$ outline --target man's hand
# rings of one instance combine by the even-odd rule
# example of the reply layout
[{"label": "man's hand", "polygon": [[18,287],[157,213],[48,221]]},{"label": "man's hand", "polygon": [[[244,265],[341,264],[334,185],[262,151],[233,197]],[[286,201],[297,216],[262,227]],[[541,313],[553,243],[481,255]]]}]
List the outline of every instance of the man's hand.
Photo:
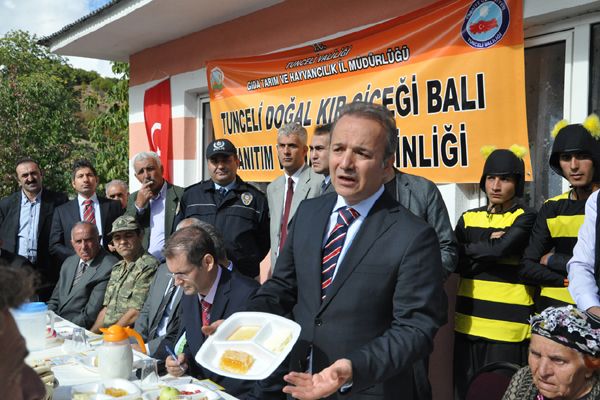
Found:
[{"label": "man's hand", "polygon": [[137,208],[141,209],[145,208],[148,204],[150,200],[154,195],[150,188],[154,182],[150,181],[144,183],[138,192],[136,197],[135,204]]},{"label": "man's hand", "polygon": [[490,238],[491,239],[498,239],[502,237],[505,233],[504,231],[498,231],[491,233]]},{"label": "man's hand", "polygon": [[554,253],[555,252],[550,252],[546,254],[540,259],[540,264],[547,266],[550,258]]},{"label": "man's hand", "polygon": [[209,325],[203,326],[202,326],[201,330],[204,335],[209,336],[215,333],[217,329],[224,321],[225,320],[217,320]]},{"label": "man's hand", "polygon": [[352,380],[352,365],[350,360],[345,359],[341,359],[336,361],[330,366],[324,369],[320,373],[312,375],[307,373],[292,372],[284,376],[284,380],[290,384],[283,388],[283,392],[289,394],[294,398],[300,400],[315,400],[323,398],[335,393],[341,387]]},{"label": "man's hand", "polygon": [[173,376],[178,377],[182,376],[186,372],[188,368],[188,364],[187,363],[185,353],[178,354],[178,358],[176,361],[172,356],[168,356],[165,361],[165,366],[168,373]]}]

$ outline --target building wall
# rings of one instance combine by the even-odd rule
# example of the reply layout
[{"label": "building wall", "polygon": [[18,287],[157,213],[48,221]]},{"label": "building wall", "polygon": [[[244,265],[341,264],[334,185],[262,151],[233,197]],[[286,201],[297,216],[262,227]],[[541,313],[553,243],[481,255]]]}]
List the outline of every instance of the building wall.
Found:
[{"label": "building wall", "polygon": [[[173,169],[174,183],[185,187],[200,180],[202,175],[203,155],[198,123],[198,96],[206,96],[208,92],[205,65],[208,60],[258,55],[301,45],[335,36],[406,13],[433,3],[433,0],[375,0],[368,2],[360,0],[290,0],[272,7],[131,55],[130,121],[130,155],[149,149],[143,121],[143,97],[144,91],[166,77],[171,77],[173,132]],[[453,299],[456,293],[456,276],[446,282],[446,290],[450,299],[449,322],[436,337],[435,350],[430,365],[435,400],[452,399],[452,361]],[[571,15],[579,15],[584,7],[599,3],[598,1],[574,0],[567,6],[564,2],[556,0],[524,0],[525,22],[540,27],[569,15],[569,7],[573,8]],[[482,205],[484,201],[477,184],[458,185],[446,184],[439,187],[449,212],[450,220],[454,224],[464,210]],[[130,175],[132,190],[139,186],[134,176]]]}]

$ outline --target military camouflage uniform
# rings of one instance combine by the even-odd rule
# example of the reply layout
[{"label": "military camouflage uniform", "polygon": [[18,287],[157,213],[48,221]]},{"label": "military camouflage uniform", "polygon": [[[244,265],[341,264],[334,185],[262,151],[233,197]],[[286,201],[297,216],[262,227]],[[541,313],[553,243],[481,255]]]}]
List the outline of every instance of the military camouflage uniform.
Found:
[{"label": "military camouflage uniform", "polygon": [[128,310],[132,308],[140,310],[145,302],[149,288],[155,273],[159,265],[159,261],[153,256],[146,252],[134,262],[127,265],[126,260],[121,260],[114,266],[105,292],[104,305],[107,307],[104,322],[105,327],[115,324]]}]

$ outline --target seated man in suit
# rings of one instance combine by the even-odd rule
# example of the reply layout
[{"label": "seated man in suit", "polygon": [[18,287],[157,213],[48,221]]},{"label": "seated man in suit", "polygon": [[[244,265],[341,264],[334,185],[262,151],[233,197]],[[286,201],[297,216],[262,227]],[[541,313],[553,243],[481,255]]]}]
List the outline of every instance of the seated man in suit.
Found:
[{"label": "seated man in suit", "polygon": [[174,220],[184,189],[167,182],[163,176],[163,167],[159,156],[153,152],[140,152],[133,159],[133,166],[136,177],[142,185],[139,191],[134,192],[129,199],[126,213],[135,217],[144,231],[143,247],[151,254],[162,262],[164,262],[162,251],[165,241],[173,231]]},{"label": "seated man in suit", "polygon": [[[134,329],[141,335],[145,342],[146,346],[146,354],[153,355],[159,352],[159,355],[154,358],[160,358],[164,357],[159,346],[167,333],[171,332],[175,335],[179,330],[179,325],[180,315],[179,311],[180,300],[183,292],[180,286],[175,286],[175,281],[168,270],[166,263],[162,262],[159,267],[149,290],[148,296],[135,322]],[[205,223],[195,218],[188,218],[181,221],[177,226],[177,230],[190,226],[198,226]],[[133,343],[132,347],[139,351],[138,345]]]},{"label": "seated man in suit", "polygon": [[99,328],[113,325],[130,326],[134,324],[146,299],[150,285],[153,279],[159,264],[158,260],[145,251],[142,246],[143,233],[141,228],[132,216],[122,216],[116,219],[109,234],[118,253],[123,259],[114,265],[105,293],[103,306],[91,330],[92,332],[99,333]]},{"label": "seated man in suit", "polygon": [[43,186],[43,173],[36,161],[30,158],[21,158],[15,165],[16,177],[21,189],[0,200],[0,245],[7,257],[9,253],[15,254],[28,259],[40,276],[40,281],[37,290],[40,300],[45,301],[49,298],[58,279],[60,263],[49,254],[49,239],[53,215],[56,207],[68,201],[67,194],[59,192],[55,192]]},{"label": "seated man in suit", "polygon": [[417,399],[412,389],[413,363],[431,353],[434,336],[440,326],[446,322],[446,300],[442,285],[442,267],[437,235],[432,227],[403,207],[384,191],[383,180],[385,168],[391,164],[397,147],[397,133],[395,121],[386,107],[372,103],[353,102],[343,107],[333,126],[329,158],[332,183],[336,192],[303,201],[290,225],[287,240],[278,258],[272,279],[263,284],[248,306],[248,310],[269,312],[285,316],[292,314],[302,328],[299,339],[291,352],[289,367],[292,371],[284,377],[288,385],[282,390],[297,399],[331,399],[376,400]]},{"label": "seated man in suit", "polygon": [[72,185],[77,193],[76,198],[56,208],[53,218],[50,236],[50,253],[58,258],[62,262],[75,253],[70,241],[69,235],[75,223],[79,221],[87,221],[97,225],[103,247],[108,250],[109,241],[105,237],[115,219],[120,216],[122,211],[120,203],[97,195],[96,190],[99,180],[96,170],[88,160],[81,159],[75,161],[72,168]]},{"label": "seated man in suit", "polygon": [[100,240],[98,231],[96,226],[86,221],[76,222],[71,232],[71,241],[76,254],[67,258],[61,268],[59,280],[48,303],[48,308],[60,316],[82,327],[89,329],[95,321],[102,306],[107,285],[113,266],[117,263],[118,259],[100,247]]},{"label": "seated man in suit", "polygon": [[238,311],[243,311],[249,298],[254,294],[259,285],[256,281],[235,272],[231,272],[217,264],[215,247],[209,235],[203,230],[193,225],[179,230],[173,234],[166,244],[164,252],[169,270],[173,275],[176,285],[182,287],[184,292],[181,302],[181,323],[180,332],[186,331],[186,342],[183,353],[178,355],[178,360],[168,357],[165,363],[168,372],[176,377],[186,373],[201,379],[208,378],[221,385],[232,395],[242,398],[264,399],[271,398],[267,393],[258,393],[260,385],[253,381],[226,378],[215,374],[196,363],[194,356],[205,341],[205,328],[210,322],[225,318]]}]

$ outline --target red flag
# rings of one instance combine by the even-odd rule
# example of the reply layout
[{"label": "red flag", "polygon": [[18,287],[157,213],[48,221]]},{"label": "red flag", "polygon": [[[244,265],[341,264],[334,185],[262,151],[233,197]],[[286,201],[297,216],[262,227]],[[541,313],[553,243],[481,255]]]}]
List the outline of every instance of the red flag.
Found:
[{"label": "red flag", "polygon": [[150,149],[158,154],[161,160],[164,171],[163,175],[166,180],[171,181],[170,170],[170,160],[172,160],[171,135],[172,130],[171,113],[171,101],[170,78],[168,78],[145,91],[144,98],[144,120]]}]

